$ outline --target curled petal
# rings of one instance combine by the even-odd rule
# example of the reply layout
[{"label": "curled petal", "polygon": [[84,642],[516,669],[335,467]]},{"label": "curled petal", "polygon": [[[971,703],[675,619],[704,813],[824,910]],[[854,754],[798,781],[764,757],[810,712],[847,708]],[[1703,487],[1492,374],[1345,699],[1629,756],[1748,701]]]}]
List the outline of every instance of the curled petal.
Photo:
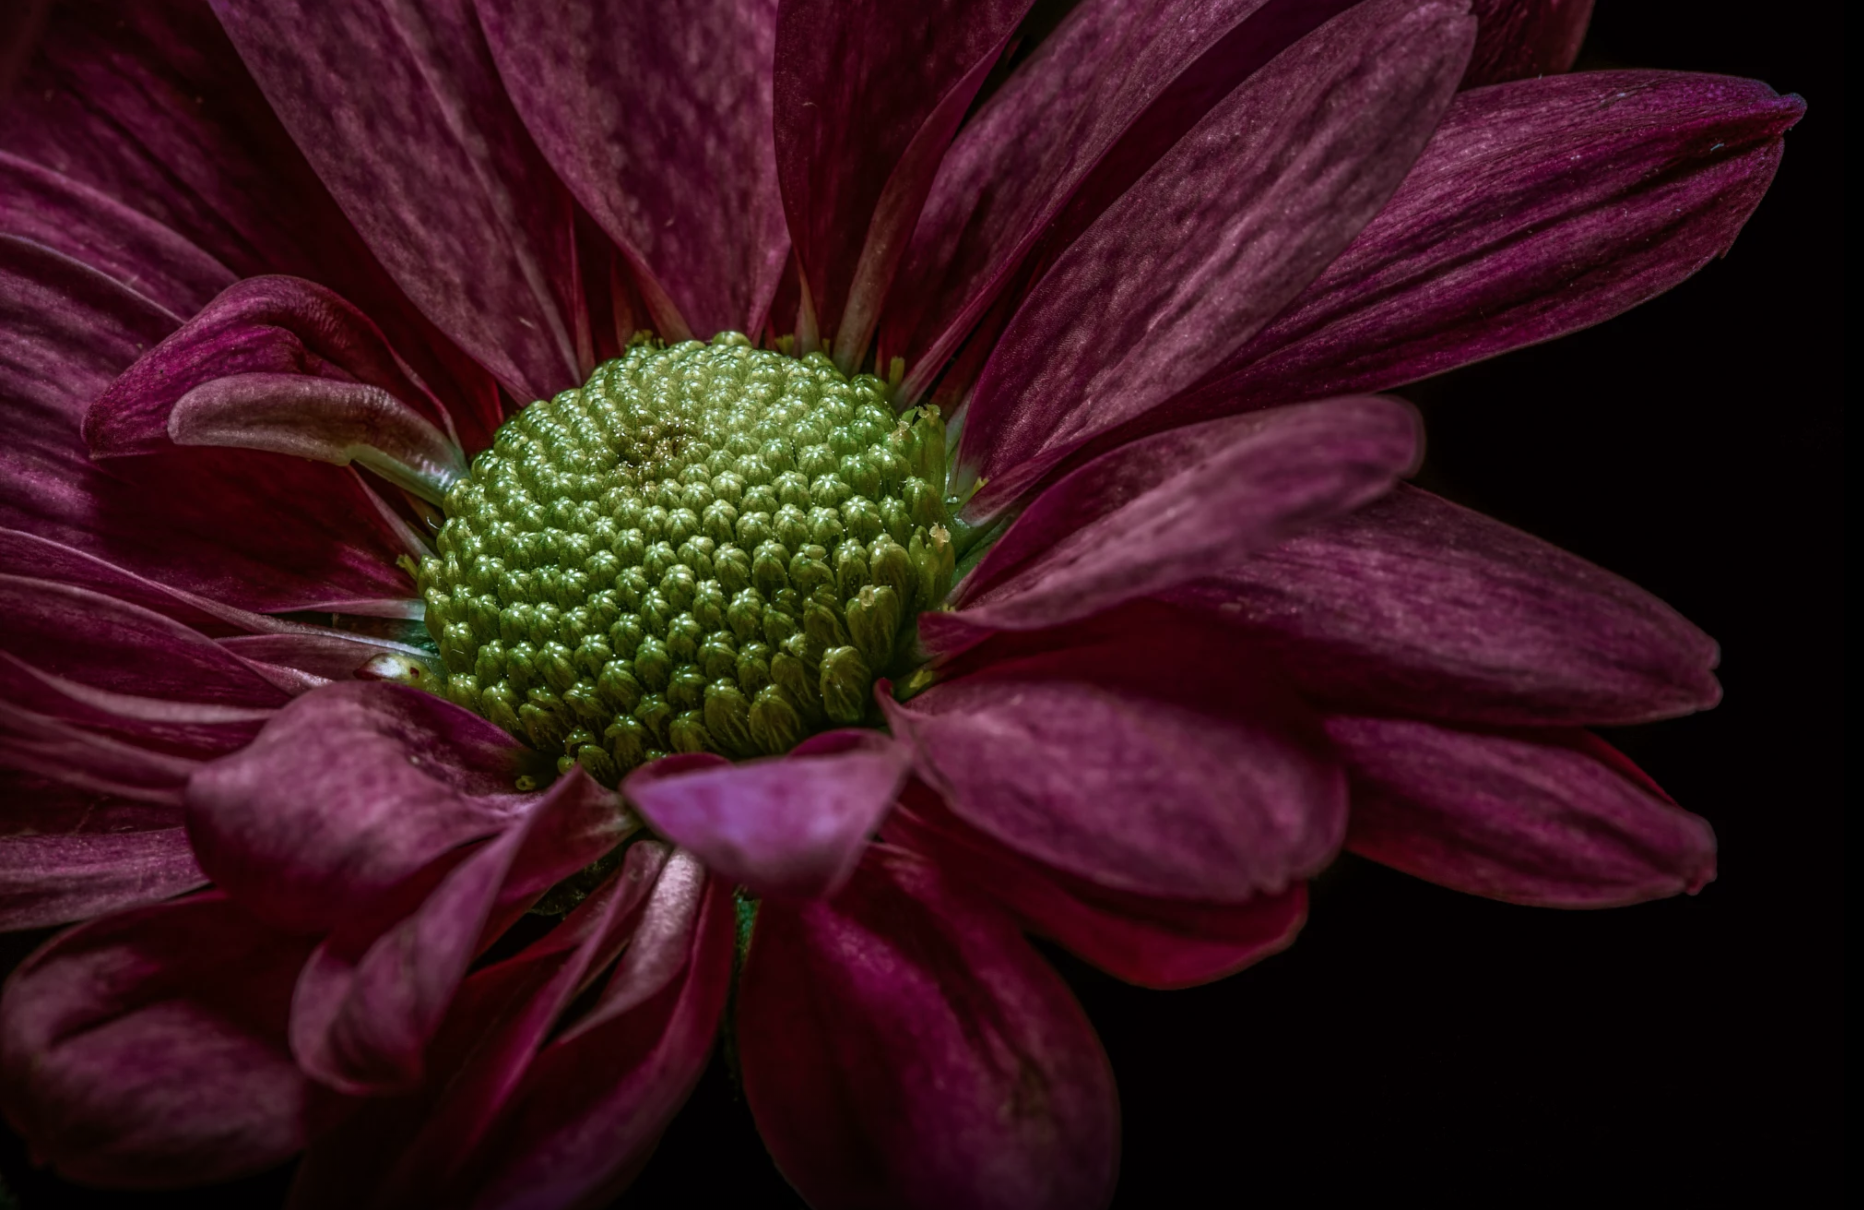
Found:
[{"label": "curled petal", "polygon": [[466,1204],[480,1210],[552,1205],[604,1205],[633,1179],[699,1078],[710,1052],[731,979],[734,915],[729,891],[720,880],[707,878],[697,862],[676,852],[664,872],[626,954],[592,1014],[549,1044],[531,1065],[501,1121],[494,1126],[460,1183]]},{"label": "curled petal", "polygon": [[504,831],[518,816],[527,800],[513,790],[524,750],[490,722],[421,691],[393,684],[352,682],[332,684],[288,703],[248,747],[198,770],[187,784],[188,826],[201,864],[215,881],[255,914],[279,927],[309,932],[327,929],[457,845]]},{"label": "curled petal", "polygon": [[1326,865],[1336,850],[1345,826],[1345,782],[1303,704],[1280,688],[1273,665],[1233,633],[1183,613],[1140,605],[1116,611],[1087,623],[981,647],[970,671],[939,683],[903,705],[879,695],[895,734],[915,747],[917,768],[963,821],[1022,854],[1098,885],[1153,897],[1233,904],[1277,892]]},{"label": "curled petal", "polygon": [[177,902],[120,913],[66,932],[27,959],[10,977],[0,1001],[0,1097],[9,1121],[67,1178],[102,1186],[160,1188],[227,1180],[272,1167],[304,1146],[310,1089],[283,1047],[283,1024],[292,981],[309,945],[266,929],[217,892]]},{"label": "curled petal", "polygon": [[1008,917],[941,877],[935,867],[906,854],[874,849],[842,893],[831,901],[761,905],[741,985],[737,1030],[746,1094],[762,1137],[781,1170],[813,1206],[828,1210],[882,1205],[907,1208],[975,1207],[981,1210],[1088,1210],[1109,1200],[1119,1163],[1118,1107],[1111,1071],[1092,1028],[1065,985],[1021,937]]},{"label": "curled petal", "polygon": [[[306,965],[294,996],[291,1023],[292,1051],[307,1074],[339,1090],[357,1094],[393,1093],[417,1087],[423,1076],[423,1056],[473,958],[553,884],[596,860],[621,840],[627,828],[618,801],[577,767],[534,804],[512,829],[455,863],[450,853],[430,869],[444,875],[437,883],[423,870],[376,905],[339,923]],[[405,914],[405,899],[418,899]]]},{"label": "curled petal", "polygon": [[1450,100],[1475,30],[1460,3],[1371,0],[1324,24],[1237,87],[1064,251],[1006,328],[968,406],[956,457],[960,486],[986,479],[966,511],[976,518],[994,516],[1072,450],[1172,399],[1271,319],[1344,248],[1396,189]]},{"label": "curled petal", "polygon": [[1309,698],[1359,713],[1391,713],[1489,725],[1624,725],[1712,707],[1720,698],[1715,642],[1649,593],[1546,543],[1417,489],[1402,485],[1391,495],[1170,594],[1169,599],[1204,610],[1275,648],[1295,685]]},{"label": "curled petal", "polygon": [[[310,281],[280,276],[245,279],[228,288],[166,340],[141,357],[90,406],[85,415],[85,436],[95,457],[115,457],[162,451],[173,436],[173,408],[185,397],[222,380],[257,380],[244,391],[228,387],[234,398],[267,395],[255,388],[270,385],[272,397],[284,397],[287,384],[266,379],[304,378],[298,389],[307,410],[333,415],[322,423],[335,434],[361,428],[386,440],[391,449],[429,450],[435,422],[446,423],[440,406],[408,376],[376,325],[345,299]],[[275,405],[260,417],[278,426],[289,406]],[[378,403],[357,395],[357,387],[374,387],[386,399]],[[326,401],[313,392],[319,385],[332,393]],[[202,421],[212,421],[211,394]],[[240,444],[220,439],[192,444]],[[297,448],[280,451],[315,457]]]},{"label": "curled petal", "polygon": [[1585,908],[1617,906],[1699,890],[1715,876],[1715,840],[1706,821],[1678,807],[1623,756],[1586,732],[1564,731],[1486,734],[1453,730],[1418,721],[1335,717],[1326,726],[1353,775],[1353,805],[1347,846],[1359,854],[1459,891],[1534,906]]},{"label": "curled petal", "polygon": [[1350,510],[1388,491],[1398,476],[1414,468],[1422,450],[1421,427],[1411,407],[1398,401],[1364,397],[1261,412],[1230,421],[1173,430],[1114,450],[1068,475],[1038,497],[995,545],[958,593],[961,612],[925,615],[920,628],[933,650],[949,651],[966,636],[1004,629],[1029,629],[1059,624],[1183,583],[1325,518]]},{"label": "curled petal", "polygon": [[557,926],[517,954],[472,973],[461,986],[427,1053],[428,1080],[413,1096],[378,1097],[310,1149],[294,1182],[291,1206],[351,1204],[388,1209],[442,1199],[437,1195],[473,1157],[477,1146],[566,1009],[630,943],[668,855],[666,847],[646,839],[631,845],[622,864]]},{"label": "curled petal", "polygon": [[152,430],[164,452],[97,466],[80,431],[88,406],[110,387],[123,370],[174,332],[175,318],[115,280],[37,244],[0,235],[0,395],[9,410],[9,440],[0,446],[0,524],[40,536],[140,575],[240,607],[287,611],[350,598],[406,595],[408,582],[367,517],[366,497],[348,475],[330,468],[206,449],[179,450],[165,436],[166,409],[137,423]]},{"label": "curled petal", "polygon": [[356,460],[401,487],[437,504],[443,501],[447,488],[465,474],[465,460],[460,448],[418,413],[379,387],[356,383],[329,382],[296,375],[258,373],[225,376],[197,386],[177,400],[167,420],[167,434],[177,445],[230,447],[265,450],[344,466]]},{"label": "curled petal", "polygon": [[1120,893],[1044,866],[996,842],[952,816],[931,794],[922,790],[889,817],[883,833],[885,840],[937,862],[948,875],[967,881],[1006,908],[1025,929],[1047,937],[1113,976],[1143,987],[1166,989],[1189,987],[1223,978],[1289,946],[1306,918],[1306,885],[1239,904],[1208,904]]},{"label": "curled petal", "polygon": [[734,764],[719,762],[696,768],[665,768],[671,761],[656,762],[629,775],[622,789],[656,830],[697,855],[713,871],[761,896],[819,897],[832,895],[851,873],[869,836],[892,803],[911,763],[908,750],[875,732],[843,731],[813,737],[782,758]]}]

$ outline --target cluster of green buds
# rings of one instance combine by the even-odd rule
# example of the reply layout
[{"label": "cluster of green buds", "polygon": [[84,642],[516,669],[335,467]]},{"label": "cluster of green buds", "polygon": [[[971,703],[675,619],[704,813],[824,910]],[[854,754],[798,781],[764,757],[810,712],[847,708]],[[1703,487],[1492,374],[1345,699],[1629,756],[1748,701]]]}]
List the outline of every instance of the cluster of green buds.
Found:
[{"label": "cluster of green buds", "polygon": [[794,358],[727,333],[668,347],[642,340],[597,369],[586,385],[521,409],[448,493],[436,555],[421,562],[417,579],[445,671],[444,694],[568,767],[577,762],[605,784],[666,753],[711,751],[736,759],[784,752],[819,729],[877,721],[873,682],[916,666],[913,616],[944,601],[954,573],[944,425],[935,408],[895,414],[887,383],[867,375],[845,376],[821,353]]}]

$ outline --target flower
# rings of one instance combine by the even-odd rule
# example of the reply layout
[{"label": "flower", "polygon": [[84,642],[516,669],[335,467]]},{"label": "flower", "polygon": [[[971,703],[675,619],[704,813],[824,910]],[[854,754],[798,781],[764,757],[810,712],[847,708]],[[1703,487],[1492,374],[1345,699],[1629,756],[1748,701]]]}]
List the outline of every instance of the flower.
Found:
[{"label": "flower", "polygon": [[[720,4],[695,10],[689,26],[591,4],[542,19],[490,0],[475,6],[222,6],[133,13],[114,27],[61,16],[1,122],[6,398],[19,443],[0,455],[7,594],[5,752],[17,796],[33,804],[8,839],[14,928],[91,919],[50,942],[15,973],[0,1008],[0,1064],[8,1117],[73,1176],[105,1184],[185,1185],[276,1163],[309,1145],[298,1177],[307,1204],[345,1198],[578,1204],[626,1184],[691,1086],[733,993],[731,1030],[744,1088],[785,1174],[814,1202],[1028,1205],[1103,1202],[1118,1163],[1111,1073],[1081,1010],[1021,936],[1045,934],[1117,976],[1180,987],[1234,971],[1292,940],[1303,882],[1345,845],[1402,869],[1475,893],[1562,906],[1598,906],[1693,890],[1713,874],[1709,830],[1584,730],[1712,704],[1713,644],[1624,582],[1483,518],[1396,483],[1417,462],[1419,434],[1404,405],[1368,393],[1603,318],[1683,278],[1726,247],[1764,190],[1799,105],[1762,85],[1660,72],[1549,77],[1457,92],[1456,86],[1564,65],[1585,6],[1446,2],[1082,7],[966,119],[1022,10]],[[575,548],[606,516],[613,589]],[[408,625],[422,528],[428,640]],[[705,621],[701,586],[763,595],[758,616],[716,597]],[[815,480],[777,481],[815,449],[836,460]],[[911,410],[896,427],[869,426],[871,408]],[[730,450],[740,415],[761,443]]]}]

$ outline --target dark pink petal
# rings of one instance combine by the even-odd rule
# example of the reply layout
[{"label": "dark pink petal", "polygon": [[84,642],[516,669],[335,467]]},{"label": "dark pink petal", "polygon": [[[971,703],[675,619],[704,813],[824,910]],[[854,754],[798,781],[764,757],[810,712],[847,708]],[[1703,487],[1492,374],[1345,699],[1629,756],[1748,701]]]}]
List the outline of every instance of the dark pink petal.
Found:
[{"label": "dark pink petal", "polygon": [[377,386],[343,383],[292,374],[255,373],[225,376],[195,387],[177,400],[167,420],[167,435],[179,446],[212,446],[260,450],[344,466],[357,461],[385,479],[436,504],[443,503],[447,489],[465,475],[465,459],[459,447],[412,408]]},{"label": "dark pink petal", "polygon": [[674,305],[673,324],[656,312],[655,327],[669,340],[726,329],[760,334],[788,245],[771,141],[771,78],[777,7],[775,0],[709,0],[668,8],[632,0],[538,7],[513,0],[475,0],[507,92],[543,153],[585,209],[628,255],[643,283],[663,289]]},{"label": "dark pink petal", "polygon": [[446,422],[445,413],[423,387],[410,378],[376,325],[348,301],[314,282],[290,276],[247,278],[227,288],[172,335],[130,367],[85,412],[85,436],[95,456],[110,457],[156,452],[168,448],[173,408],[187,395],[219,380],[257,376],[300,376],[331,387],[371,387],[410,410],[430,429]]},{"label": "dark pink petal", "polygon": [[176,1187],[230,1179],[277,1165],[305,1145],[308,1086],[283,1047],[283,1025],[291,984],[309,945],[268,930],[216,892],[186,900],[117,914],[62,934],[29,958],[10,976],[0,1003],[0,1100],[10,1123],[29,1140],[34,1153],[74,1181],[116,1187]]},{"label": "dark pink petal", "polygon": [[230,707],[245,711],[241,719],[284,703],[284,697],[232,655],[204,635],[163,615],[84,588],[16,575],[0,574],[0,614],[8,623],[0,629],[0,649],[52,677],[120,694]]},{"label": "dark pink petal", "polygon": [[662,760],[634,772],[623,782],[623,791],[657,832],[690,850],[727,881],[745,885],[753,894],[811,898],[832,895],[851,873],[868,838],[891,805],[911,762],[910,752],[881,733],[866,731],[839,731],[813,737],[783,757],[735,764],[720,762],[693,769]]},{"label": "dark pink petal", "polygon": [[238,636],[217,640],[222,647],[248,660],[261,661],[307,672],[326,680],[341,680],[353,678],[372,662],[385,656],[419,665],[431,657],[417,648],[404,644],[347,632],[321,631]]},{"label": "dark pink petal", "polygon": [[9,153],[0,150],[0,230],[39,243],[87,265],[139,293],[164,310],[180,318],[190,315],[236,279],[230,270],[171,229],[79,181]]},{"label": "dark pink petal", "polygon": [[179,809],[186,781],[202,764],[195,758],[151,749],[90,730],[42,712],[20,707],[0,696],[0,769],[25,772],[87,792]]},{"label": "dark pink petal", "polygon": [[173,332],[175,319],[122,284],[40,245],[0,235],[0,406],[9,423],[9,440],[0,446],[0,525],[38,535],[116,564],[125,570],[240,606],[290,610],[348,598],[406,595],[410,587],[385,528],[372,523],[368,497],[353,476],[331,468],[247,454],[197,449],[117,462],[106,471],[93,463],[79,429],[86,408],[126,366]]},{"label": "dark pink petal", "polygon": [[1472,8],[1479,21],[1477,42],[1461,87],[1467,88],[1565,72],[1572,67],[1584,39],[1593,7],[1593,0],[1473,0]]},{"label": "dark pink petal", "polygon": [[418,1087],[423,1077],[423,1058],[473,958],[552,885],[594,861],[619,843],[631,826],[618,799],[577,767],[555,784],[511,829],[455,864],[408,915],[384,920],[387,905],[343,920],[307,962],[294,996],[290,1033],[294,1055],[307,1074],[341,1091],[358,1094],[394,1093]]},{"label": "dark pink petal", "polygon": [[1580,730],[1487,734],[1453,730],[1414,720],[1335,717],[1326,726],[1352,772],[1353,800],[1348,846],[1364,856],[1462,892],[1536,906],[1605,908],[1701,890],[1715,875],[1715,838],[1706,821],[1676,806],[1648,777],[1607,744]]},{"label": "dark pink petal", "polygon": [[1233,633],[1187,614],[1140,605],[1032,638],[1026,648],[998,640],[974,653],[977,670],[941,682],[903,705],[879,695],[895,734],[915,746],[919,771],[963,821],[1022,854],[1098,885],[1155,897],[1233,903],[1284,890],[1331,860],[1345,827],[1345,784],[1314,721],[1277,682],[1275,668]]},{"label": "dark pink petal", "polygon": [[184,828],[174,827],[113,833],[0,837],[0,930],[34,929],[82,920],[166,899],[204,885],[207,881],[193,859]]},{"label": "dark pink petal", "polygon": [[384,682],[332,684],[288,703],[248,747],[199,770],[187,785],[188,824],[198,858],[214,881],[262,919],[292,931],[323,931],[372,901],[449,849],[503,831],[520,816],[527,799],[514,791],[526,751],[492,723],[425,692]]},{"label": "dark pink petal", "polygon": [[41,928],[81,920],[164,899],[198,887],[207,881],[192,858],[179,811],[81,790],[30,775],[0,773],[0,800],[7,804],[0,816],[0,931]]},{"label": "dark pink petal", "polygon": [[570,199],[530,141],[502,88],[468,0],[411,0],[390,7],[344,2],[258,4],[217,0],[213,9],[278,116],[375,255],[422,312],[523,400],[547,397],[581,381],[591,358],[580,286],[576,275]]},{"label": "dark pink petal", "polygon": [[35,65],[0,115],[0,147],[105,194],[174,232],[240,277],[279,273],[311,278],[334,288],[369,311],[427,382],[446,397],[469,449],[483,446],[502,415],[495,384],[418,313],[369,251],[286,133],[206,5],[192,0],[148,0],[128,10],[107,0],[74,0],[57,6]]},{"label": "dark pink petal", "polygon": [[987,480],[968,512],[990,517],[1076,447],[1174,397],[1272,318],[1345,247],[1396,188],[1448,103],[1468,53],[1474,23],[1449,0],[1371,0],[1332,20],[1285,51],[1232,92],[1065,251],[1013,318],[977,385],[956,455],[960,485]]},{"label": "dark pink petal", "polygon": [[34,577],[86,589],[156,612],[199,629],[232,629],[245,632],[270,633],[294,630],[293,625],[264,615],[248,612],[143,576],[67,544],[17,530],[0,528],[0,569],[30,570]]},{"label": "dark pink petal", "polygon": [[415,1095],[375,1098],[311,1148],[297,1173],[291,1206],[347,1204],[393,1208],[430,1200],[465,1165],[564,1010],[628,945],[667,857],[667,848],[651,840],[630,845],[624,863],[557,926],[516,955],[472,973],[460,987],[427,1054],[429,1079]]},{"label": "dark pink petal", "polygon": [[835,356],[846,367],[858,365],[941,158],[969,103],[1029,5],[1029,0],[983,0],[965,5],[946,0],[905,7],[871,0],[789,0],[780,7],[775,39],[774,126],[778,180],[803,282],[807,344],[819,333],[833,335]]},{"label": "dark pink petal", "polygon": [[875,1206],[993,1210],[1059,1210],[1105,1206],[1119,1169],[1119,1111],[1112,1073],[1093,1029],[1065,985],[1022,938],[1007,917],[909,854],[875,849],[834,901],[761,904],[740,988],[737,1021],[744,1088],[763,1140],[786,1177],[819,1210]]},{"label": "dark pink petal", "polygon": [[1275,648],[1302,694],[1352,712],[1401,714],[1488,725],[1624,725],[1711,708],[1720,698],[1715,641],[1638,587],[1537,539],[1412,487],[1400,486],[1394,494],[1168,595],[1171,601],[1205,610]]},{"label": "dark pink petal", "polygon": [[697,862],[677,852],[668,863],[629,948],[596,1009],[540,1053],[459,1183],[463,1202],[479,1210],[542,1206],[606,1204],[633,1179],[698,1079],[709,1056],[731,980],[735,917],[729,891],[720,880],[707,878]]},{"label": "dark pink petal", "polygon": [[[1091,0],[1076,7],[963,126],[941,164],[882,323],[878,364],[903,353],[909,367],[903,390],[909,400],[919,397],[1080,188],[1141,116],[1175,88],[1192,64],[1211,52],[1264,0]],[[1252,68],[1234,51],[1226,56],[1234,73],[1216,85],[1218,97]],[[1156,157],[1202,112],[1153,148]]]},{"label": "dark pink petal", "polygon": [[1397,478],[1415,468],[1422,452],[1422,430],[1413,408],[1399,401],[1366,396],[1261,412],[1233,420],[1176,429],[1117,448],[1062,478],[1034,501],[959,588],[957,614],[927,613],[920,626],[930,648],[948,651],[959,634],[1054,626],[1196,578],[1324,519],[1347,512],[1390,490]]},{"label": "dark pink petal", "polygon": [[1027,930],[1047,937],[1116,977],[1141,986],[1163,989],[1188,987],[1223,978],[1289,946],[1306,918],[1306,885],[1237,905],[1196,903],[1116,892],[1051,869],[999,844],[953,817],[932,794],[920,791],[887,818],[883,839],[936,862],[948,876],[965,880],[1009,910]]},{"label": "dark pink petal", "polygon": [[1172,412],[1184,416],[1343,392],[1388,388],[1600,322],[1674,286],[1726,251],[1768,187],[1781,157],[1781,135],[1799,119],[1805,104],[1755,81],[1677,73],[1617,70],[1526,80],[1458,95],[1400,190],[1357,238],[1269,327],[1233,354]]}]

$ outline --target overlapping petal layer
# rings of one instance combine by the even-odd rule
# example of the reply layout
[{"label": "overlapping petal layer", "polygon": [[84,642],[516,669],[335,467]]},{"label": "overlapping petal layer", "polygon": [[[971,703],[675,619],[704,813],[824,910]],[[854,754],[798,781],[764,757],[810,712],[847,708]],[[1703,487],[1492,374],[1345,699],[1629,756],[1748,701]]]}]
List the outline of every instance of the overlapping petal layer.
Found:
[{"label": "overlapping petal layer", "polygon": [[1182,612],[1140,604],[1028,639],[995,639],[967,657],[969,668],[903,704],[881,699],[895,734],[915,748],[917,769],[965,823],[1045,864],[1106,887],[1150,896],[1232,904],[1280,891],[1329,862],[1345,828],[1345,786],[1325,741],[1299,701],[1280,687],[1274,665],[1235,633]]},{"label": "overlapping petal layer", "polygon": [[1274,649],[1304,696],[1343,708],[1492,725],[1624,725],[1709,708],[1719,700],[1716,643],[1660,601],[1608,572],[1511,528],[1414,488],[1402,485],[1391,495],[1166,595],[1240,628]]},{"label": "overlapping petal layer", "polygon": [[1173,398],[1268,321],[1327,265],[1386,201],[1435,127],[1466,59],[1474,27],[1456,5],[1373,0],[1331,21],[1284,52],[1228,95],[1062,254],[1007,327],[972,397],[957,454],[960,481],[987,480],[966,512],[989,517],[1073,449]]},{"label": "overlapping petal layer", "polygon": [[43,1156],[71,1177],[93,1184],[122,1187],[175,1187],[242,1176],[280,1163],[305,1145],[313,1093],[281,1043],[291,985],[309,945],[264,927],[217,891],[184,900],[112,915],[62,934],[23,963],[8,980],[0,1006],[0,1103],[13,1126],[36,1140]]},{"label": "overlapping petal layer", "polygon": [[776,1164],[813,1205],[829,1210],[877,1205],[932,1208],[956,1205],[1021,1210],[1099,1207],[1109,1198],[1118,1167],[1118,1112],[1111,1072],[1091,1027],[1063,983],[1018,934],[1009,919],[917,858],[874,847],[837,899],[807,904],[766,903],[760,910],[740,989],[738,1036],[747,1099]]}]

